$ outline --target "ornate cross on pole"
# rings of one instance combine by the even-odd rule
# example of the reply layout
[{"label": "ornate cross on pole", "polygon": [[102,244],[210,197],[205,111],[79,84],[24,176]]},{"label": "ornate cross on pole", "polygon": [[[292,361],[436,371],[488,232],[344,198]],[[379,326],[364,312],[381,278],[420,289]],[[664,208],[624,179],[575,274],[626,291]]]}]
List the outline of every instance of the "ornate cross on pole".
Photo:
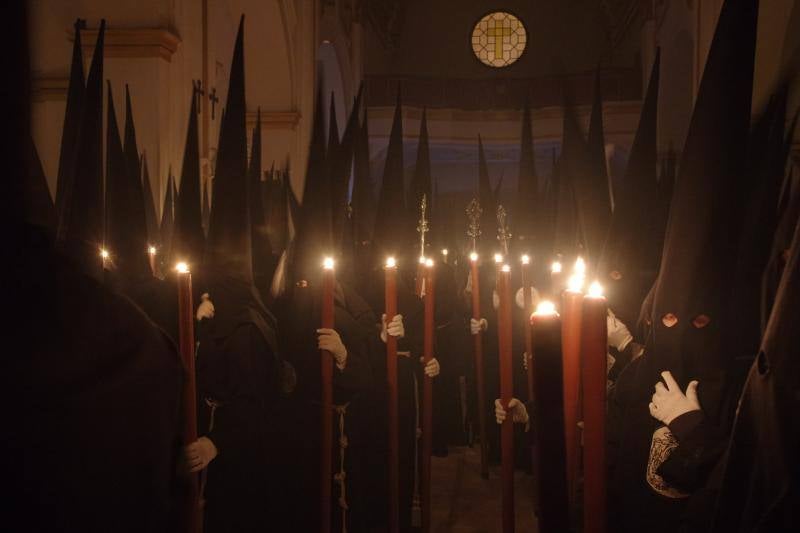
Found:
[{"label": "ornate cross on pole", "polygon": [[209,98],[211,102],[212,107],[211,112],[212,110],[211,116],[212,120],[215,120],[215,107],[219,100],[219,99],[216,95],[216,88],[212,88],[209,94]]},{"label": "ornate cross on pole", "polygon": [[507,218],[507,214],[505,209],[502,205],[498,205],[497,209],[498,233],[497,238],[500,243],[503,255],[507,256],[509,251],[508,242],[511,239],[512,235],[509,231],[506,220]]},{"label": "ornate cross on pole", "polygon": [[466,213],[469,220],[469,224],[467,232],[467,235],[470,239],[472,243],[472,250],[477,251],[477,238],[481,235],[480,224],[480,219],[482,212],[479,201],[475,198],[473,198],[466,208]]},{"label": "ornate cross on pole", "polygon": [[420,202],[420,218],[418,222],[417,232],[420,232],[420,258],[425,257],[425,238],[426,234],[429,230],[429,225],[426,217],[427,201],[427,197],[424,193]]},{"label": "ornate cross on pole", "polygon": [[196,114],[201,114],[201,104],[200,97],[206,94],[202,87],[202,80],[195,80],[193,83],[193,96],[195,99]]}]

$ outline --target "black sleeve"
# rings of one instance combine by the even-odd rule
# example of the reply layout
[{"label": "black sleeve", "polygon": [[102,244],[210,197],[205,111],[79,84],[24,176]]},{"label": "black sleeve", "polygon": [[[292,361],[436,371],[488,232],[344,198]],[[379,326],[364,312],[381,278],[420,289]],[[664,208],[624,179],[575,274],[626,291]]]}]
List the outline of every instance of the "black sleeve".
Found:
[{"label": "black sleeve", "polygon": [[336,328],[347,351],[347,361],[344,369],[340,370],[334,366],[333,378],[334,390],[334,401],[339,402],[346,402],[355,394],[363,391],[370,387],[372,380],[372,372],[369,360],[369,344],[366,330],[343,310],[336,308],[336,323],[340,325]]},{"label": "black sleeve", "polygon": [[727,440],[726,435],[708,421],[701,410],[696,410],[684,414],[674,419],[668,426],[679,444],[659,468],[658,473],[670,485],[684,492],[693,492],[705,485],[706,480],[725,451]]}]

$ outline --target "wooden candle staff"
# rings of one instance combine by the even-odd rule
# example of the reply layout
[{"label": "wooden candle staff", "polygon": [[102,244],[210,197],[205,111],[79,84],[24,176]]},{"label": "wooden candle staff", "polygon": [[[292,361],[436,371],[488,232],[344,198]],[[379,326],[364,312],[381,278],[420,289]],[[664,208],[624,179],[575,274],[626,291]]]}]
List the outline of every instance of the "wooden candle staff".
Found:
[{"label": "wooden candle staff", "polygon": [[[499,298],[498,323],[500,386],[500,400],[506,411],[513,396],[512,330],[510,267],[504,264],[499,274],[497,288]],[[508,416],[501,427],[501,473],[502,495],[502,533],[513,533],[515,528],[514,515],[514,438],[513,420]]]},{"label": "wooden candle staff", "polygon": [[[431,514],[431,489],[432,426],[433,378],[424,374],[423,378],[422,413],[421,479],[422,515],[422,532],[426,533],[430,532]],[[425,274],[423,291],[424,301],[424,328],[423,351],[423,364],[427,365],[434,356],[435,322],[435,283],[434,264],[431,259],[427,259],[425,265]]]},{"label": "wooden candle staff", "polygon": [[[186,263],[181,262],[176,265],[178,296],[179,330],[179,347],[181,358],[187,373],[183,394],[183,416],[184,420],[183,435],[183,442],[184,446],[194,442],[197,438],[197,412],[195,358],[194,316],[191,273]],[[200,474],[190,474],[184,501],[185,505],[183,520],[187,533],[198,533],[201,529],[202,520],[200,504]]]},{"label": "wooden candle staff", "polygon": [[[321,409],[320,413],[321,427],[321,443],[320,452],[321,456],[320,479],[320,532],[329,533],[331,525],[331,503],[332,467],[332,445],[333,423],[332,413],[333,397],[333,355],[325,350],[320,354],[321,360]],[[333,259],[326,258],[323,265],[322,282],[321,328],[334,329],[334,292],[335,280]]]},{"label": "wooden candle staff", "polygon": [[582,329],[581,340],[582,362],[582,388],[584,431],[583,461],[584,475],[584,533],[605,533],[606,517],[606,464],[605,460],[606,442],[605,430],[607,350],[607,304],[599,284],[595,282],[590,287],[582,306]]},{"label": "wooden candle staff", "polygon": [[525,356],[527,360],[527,386],[528,400],[533,402],[533,370],[531,361],[532,353],[532,341],[530,320],[530,316],[533,311],[531,279],[530,278],[530,257],[524,254],[521,258],[521,277],[523,296],[523,311],[522,315],[523,319],[522,328],[524,338]]},{"label": "wooden candle staff", "polygon": [[[399,463],[398,454],[399,440],[398,417],[398,378],[397,339],[390,335],[386,335],[386,355],[388,406],[387,420],[388,424],[388,441],[389,463],[388,467],[389,533],[398,533],[399,529]],[[396,278],[397,270],[395,258],[389,257],[385,265],[385,308],[386,320],[390,321],[397,313],[397,299]]]},{"label": "wooden candle staff", "polygon": [[562,294],[561,316],[562,320],[563,387],[564,429],[566,448],[567,482],[570,501],[574,500],[577,483],[580,449],[578,425],[580,418],[579,399],[580,389],[581,309],[583,298],[582,290],[585,268],[580,257],[576,263],[575,270],[568,283],[568,288]]}]

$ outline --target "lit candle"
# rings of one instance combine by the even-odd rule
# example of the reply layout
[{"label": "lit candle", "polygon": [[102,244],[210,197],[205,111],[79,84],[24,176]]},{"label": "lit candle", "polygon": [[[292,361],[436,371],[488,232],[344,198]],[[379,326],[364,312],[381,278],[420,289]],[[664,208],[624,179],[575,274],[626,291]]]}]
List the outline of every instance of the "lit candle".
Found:
[{"label": "lit candle", "polygon": [[154,276],[156,275],[156,261],[157,249],[154,245],[149,245],[147,250],[148,254],[149,263],[151,271]]},{"label": "lit candle", "polygon": [[441,250],[441,253],[443,257],[443,262],[447,264],[448,262],[448,256],[449,252],[447,248],[445,248]]},{"label": "lit candle", "polygon": [[[183,408],[183,445],[192,444],[198,438],[197,431],[195,354],[194,315],[191,272],[187,263],[181,261],[175,265],[177,280],[179,339],[179,352],[186,371],[182,402]],[[201,523],[200,494],[200,475],[192,475],[186,485],[185,516],[188,531],[198,531]]]},{"label": "lit candle", "polygon": [[[386,340],[388,412],[387,420],[388,424],[388,438],[389,466],[388,470],[389,522],[389,533],[399,533],[399,430],[398,424],[397,339],[391,335],[387,335]],[[396,267],[396,261],[392,256],[386,260],[385,269],[385,312],[387,323],[397,314]]]},{"label": "lit candle", "polygon": [[594,281],[583,300],[581,344],[582,360],[582,394],[584,427],[583,433],[584,503],[584,530],[588,533],[604,533],[606,521],[606,487],[605,483],[606,469],[605,455],[606,445],[605,427],[607,364],[607,304],[600,285]]},{"label": "lit candle", "polygon": [[[513,395],[512,328],[510,266],[503,265],[500,269],[497,286],[497,290],[499,298],[498,321],[500,387],[500,398],[504,408],[508,410],[508,405]],[[504,533],[514,532],[514,471],[513,422],[509,416],[503,423],[501,430],[501,473],[502,495],[502,529]]]},{"label": "lit candle", "polygon": [[585,271],[585,265],[579,257],[569,279],[567,289],[561,294],[563,380],[564,431],[566,446],[566,459],[568,492],[570,501],[574,500],[577,481],[580,449],[579,434],[577,424],[580,419],[579,399],[580,379],[580,369],[581,307],[583,299],[582,291]]},{"label": "lit candle", "polygon": [[566,480],[564,433],[556,429],[564,426],[562,366],[561,347],[562,349],[561,321],[553,302],[543,300],[531,317],[533,341],[534,386],[536,413],[532,418],[535,443],[534,450],[538,472],[536,477],[538,501],[538,526],[540,531],[569,531],[568,502]]},{"label": "lit candle", "polygon": [[[480,440],[481,468],[481,474],[484,479],[488,479],[488,455],[485,413],[485,391],[482,341],[482,334],[480,331],[473,336],[473,344],[475,363],[477,397],[478,401],[478,415]],[[471,281],[472,319],[481,321],[479,274],[478,263],[479,256],[474,250],[470,255]]]},{"label": "lit candle", "polygon": [[99,253],[102,261],[102,267],[105,271],[110,269],[110,253],[105,248],[101,248]]},{"label": "lit candle", "polygon": [[[431,466],[432,444],[432,425],[433,379],[425,374],[423,380],[422,409],[421,484],[422,514],[422,531],[427,533],[430,529],[431,517]],[[424,311],[423,364],[427,364],[434,356],[435,324],[435,285],[434,262],[429,258],[425,264]]]},{"label": "lit candle", "polygon": [[[333,358],[331,352],[321,351],[321,426],[320,455],[321,459],[320,478],[320,513],[320,517],[329,517],[331,512],[331,483],[333,466],[332,461],[332,449],[333,415],[332,411],[333,399]],[[332,258],[326,257],[323,263],[322,279],[321,328],[334,329],[334,289],[335,283],[334,262]],[[330,520],[322,519],[321,523],[323,532],[330,531]]]},{"label": "lit candle", "polygon": [[557,298],[563,288],[563,267],[561,261],[555,260],[551,265],[551,275],[550,280],[551,284],[550,291],[553,297]]}]

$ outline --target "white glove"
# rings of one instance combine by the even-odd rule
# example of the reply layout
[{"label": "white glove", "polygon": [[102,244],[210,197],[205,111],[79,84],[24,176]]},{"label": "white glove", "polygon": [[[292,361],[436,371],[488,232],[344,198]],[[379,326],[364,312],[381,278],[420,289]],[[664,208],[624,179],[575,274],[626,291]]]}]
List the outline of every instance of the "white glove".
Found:
[{"label": "white glove", "polygon": [[[434,356],[424,367],[424,372],[426,376],[433,378],[439,375],[440,371],[440,365],[437,359]],[[420,362],[424,362],[424,358],[420,357]]]},{"label": "white glove", "polygon": [[493,308],[494,310],[498,310],[499,309],[500,299],[498,294],[496,290],[493,290],[492,297]]},{"label": "white glove", "polygon": [[470,318],[470,331],[472,335],[476,335],[481,332],[488,330],[488,321],[484,318],[479,319]]},{"label": "white glove", "polygon": [[200,321],[207,318],[210,319],[214,318],[215,311],[215,307],[211,301],[208,293],[201,294],[201,304],[198,306],[196,314],[196,320]]},{"label": "white glove", "polygon": [[616,318],[613,312],[609,308],[607,319],[608,345],[615,348],[621,353],[633,339],[633,337],[625,324]]},{"label": "white glove", "polygon": [[340,370],[344,370],[347,359],[347,352],[346,348],[342,342],[340,335],[335,330],[327,328],[322,328],[315,331],[318,333],[318,349],[330,352],[334,357],[336,366]]},{"label": "white glove", "polygon": [[[511,413],[513,423],[517,423],[526,424],[526,430],[529,423],[529,416],[525,405],[516,398],[512,398],[509,402],[508,406]],[[505,420],[507,416],[507,412],[503,407],[500,399],[495,399],[495,410],[496,422],[501,425]]]},{"label": "white glove", "polygon": [[217,456],[218,452],[214,443],[206,437],[201,437],[192,443],[184,447],[184,452],[185,460],[190,472],[198,472],[206,468],[213,459]]},{"label": "white glove", "polygon": [[530,356],[527,352],[523,352],[522,356],[523,370],[527,372],[529,363]]},{"label": "white glove", "polygon": [[649,412],[653,417],[667,425],[668,425],[677,417],[689,412],[701,409],[697,395],[698,380],[691,381],[688,385],[685,394],[681,390],[678,384],[669,371],[660,373],[666,383],[666,387],[659,381],[655,386],[655,392],[649,405]]},{"label": "white glove", "polygon": [[[524,294],[522,286],[520,289],[518,289],[515,295],[515,301],[518,308],[523,309],[525,308],[524,303]],[[534,310],[538,304],[540,300],[540,296],[538,292],[535,287],[531,286],[531,304]]]},{"label": "white glove", "polygon": [[387,325],[386,314],[382,314],[382,327],[380,335],[381,340],[386,344],[387,338],[387,334],[398,339],[404,338],[404,327],[402,315],[395,315]]}]

